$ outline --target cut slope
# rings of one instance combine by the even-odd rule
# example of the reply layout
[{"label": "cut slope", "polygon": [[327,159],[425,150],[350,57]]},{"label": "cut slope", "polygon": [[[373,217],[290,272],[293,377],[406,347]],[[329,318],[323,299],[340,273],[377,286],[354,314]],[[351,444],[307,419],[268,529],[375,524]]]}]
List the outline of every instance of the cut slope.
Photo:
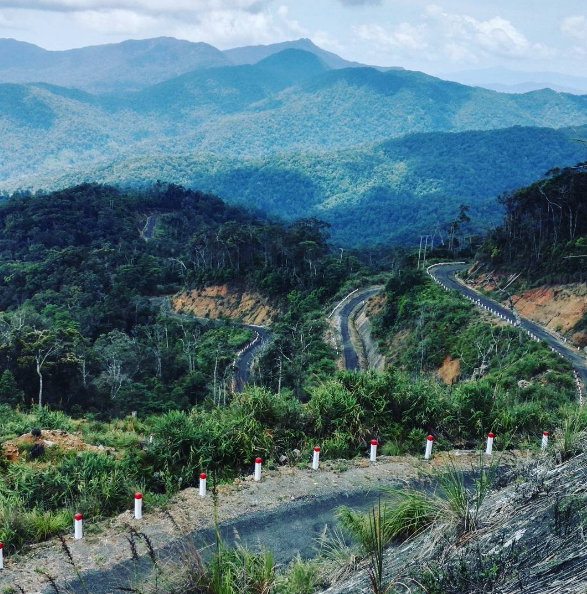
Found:
[{"label": "cut slope", "polygon": [[265,297],[258,293],[239,289],[228,285],[208,287],[178,294],[172,300],[173,310],[184,313],[191,313],[197,317],[214,319],[225,318],[242,321],[247,324],[264,325],[269,325],[278,314]]}]

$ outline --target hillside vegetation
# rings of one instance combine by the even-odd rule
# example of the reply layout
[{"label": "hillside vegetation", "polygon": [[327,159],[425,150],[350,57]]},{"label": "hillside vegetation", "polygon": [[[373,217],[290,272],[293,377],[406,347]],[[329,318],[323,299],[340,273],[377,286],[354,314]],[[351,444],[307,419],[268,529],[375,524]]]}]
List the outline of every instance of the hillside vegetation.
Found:
[{"label": "hillside vegetation", "polygon": [[537,284],[553,283],[586,282],[587,244],[587,165],[583,165],[552,170],[549,176],[519,190],[506,193],[499,199],[505,211],[504,223],[488,234],[481,253],[487,265],[507,270],[523,270],[525,278]]},{"label": "hillside vegetation", "polygon": [[32,182],[31,186],[64,187],[90,180],[130,187],[146,187],[159,178],[194,188],[204,188],[231,202],[251,206],[287,219],[315,216],[330,223],[332,239],[338,243],[356,246],[374,244],[417,242],[420,234],[436,234],[437,238],[446,237],[449,225],[462,203],[469,205],[470,231],[481,232],[500,222],[503,207],[495,198],[503,192],[527,185],[554,167],[563,164],[573,165],[585,156],[585,148],[571,140],[580,130],[515,127],[503,130],[476,132],[415,134],[369,146],[323,153],[304,153],[284,154],[262,158],[229,158],[218,155],[197,154],[131,158],[118,163],[52,178],[44,177]]},{"label": "hillside vegetation", "polygon": [[[348,261],[329,256],[324,225],[314,220],[303,220],[284,226],[257,218],[208,195],[162,184],[142,193],[122,193],[107,186],[85,185],[52,194],[10,199],[0,206],[0,361],[3,372],[0,400],[15,406],[35,402],[88,411],[152,411],[186,407],[210,396],[216,400],[230,388],[234,352],[248,341],[250,333],[239,328],[206,326],[193,320],[169,317],[159,304],[177,291],[213,282],[232,281],[257,287],[279,307],[290,302],[289,313],[299,323],[338,289],[347,272]],[[323,358],[333,367],[333,353],[321,346],[318,334],[315,348],[306,349],[304,367],[296,367],[295,385],[300,387]],[[147,242],[140,234],[148,215],[157,216],[154,237]],[[284,364],[283,386],[294,385],[289,379],[289,363]],[[282,351],[288,354],[293,335],[283,339]]]},{"label": "hillside vegetation", "polygon": [[296,151],[323,151],[370,143],[417,132],[456,132],[474,129],[489,130],[518,125],[556,127],[584,125],[587,121],[587,97],[560,94],[547,90],[521,95],[509,95],[447,82],[421,73],[398,70],[383,72],[369,68],[328,69],[315,54],[290,48],[255,64],[198,70],[134,93],[118,93],[102,96],[45,84],[0,84],[0,116],[4,130],[0,143],[0,180],[24,181],[34,173],[51,173],[103,161],[109,162],[133,155],[162,154],[196,151],[233,156],[254,156]]}]

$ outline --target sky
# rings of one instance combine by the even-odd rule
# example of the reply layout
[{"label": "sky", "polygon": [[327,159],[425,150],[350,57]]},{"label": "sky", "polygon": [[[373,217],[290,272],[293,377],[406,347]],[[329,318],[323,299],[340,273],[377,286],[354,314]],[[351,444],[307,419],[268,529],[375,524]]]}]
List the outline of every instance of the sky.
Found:
[{"label": "sky", "polygon": [[304,37],[310,38],[318,45],[351,60],[374,65],[401,66],[435,74],[493,67],[532,71],[557,71],[587,77],[587,0],[581,0],[421,0],[0,0],[0,37],[9,37],[37,44],[47,49],[55,50],[166,35],[192,41],[204,41],[222,49],[248,45],[266,44]]}]

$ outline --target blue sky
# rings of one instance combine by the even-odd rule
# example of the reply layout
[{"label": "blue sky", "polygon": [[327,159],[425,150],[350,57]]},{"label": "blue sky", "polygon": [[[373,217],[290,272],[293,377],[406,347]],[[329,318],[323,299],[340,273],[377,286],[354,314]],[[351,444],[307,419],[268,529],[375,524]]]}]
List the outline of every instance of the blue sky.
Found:
[{"label": "blue sky", "polygon": [[243,45],[264,44],[307,36],[321,46],[352,60],[379,65],[396,65],[437,73],[499,66],[530,71],[554,70],[587,77],[587,3],[583,0],[449,0],[434,2],[423,0],[0,0],[0,37],[10,37],[38,44],[48,49],[60,49],[165,35],[196,41],[205,41],[223,49]]}]

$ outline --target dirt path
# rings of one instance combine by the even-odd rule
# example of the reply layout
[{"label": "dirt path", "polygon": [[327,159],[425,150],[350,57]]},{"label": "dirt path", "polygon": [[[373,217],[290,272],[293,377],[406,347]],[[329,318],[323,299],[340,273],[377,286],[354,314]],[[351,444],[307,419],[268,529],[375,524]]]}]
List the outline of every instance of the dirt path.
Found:
[{"label": "dirt path", "polygon": [[[332,524],[334,511],[338,505],[347,504],[359,507],[371,504],[378,496],[377,488],[382,485],[395,485],[416,479],[420,470],[443,464],[443,456],[438,456],[429,464],[415,458],[381,458],[372,465],[365,459],[350,461],[335,461],[324,463],[318,471],[286,467],[264,472],[262,481],[256,484],[246,477],[219,488],[218,515],[224,535],[230,543],[236,529],[243,541],[253,545],[260,541],[274,549],[279,563],[286,563],[299,552],[305,556],[311,556],[315,539],[327,524]],[[84,522],[85,539],[75,542],[69,534],[67,542],[92,594],[104,594],[114,591],[114,585],[129,579],[130,553],[127,538],[129,524],[148,535],[158,553],[164,557],[175,554],[190,542],[203,549],[212,541],[213,506],[211,497],[200,499],[196,489],[187,489],[177,496],[165,512],[146,508],[144,519],[139,522],[133,519],[131,511],[99,524]],[[51,591],[46,580],[37,570],[47,571],[61,584],[76,592],[74,574],[63,553],[59,540],[34,546],[27,554],[14,558],[6,557],[5,571],[0,572],[0,590],[8,586],[21,586],[27,594]],[[458,457],[469,468],[473,454]],[[288,531],[285,540],[283,530],[285,525]]]}]

